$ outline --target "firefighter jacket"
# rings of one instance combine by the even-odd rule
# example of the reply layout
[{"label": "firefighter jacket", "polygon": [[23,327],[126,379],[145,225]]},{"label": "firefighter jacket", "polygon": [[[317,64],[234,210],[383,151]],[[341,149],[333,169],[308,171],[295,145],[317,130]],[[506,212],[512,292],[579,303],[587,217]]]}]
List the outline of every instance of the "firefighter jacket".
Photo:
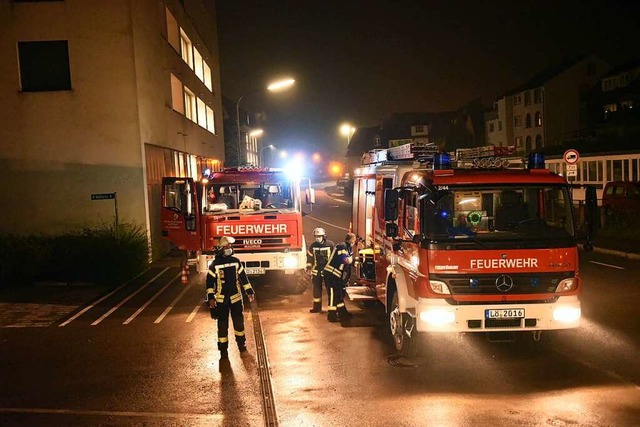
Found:
[{"label": "firefighter jacket", "polygon": [[329,262],[324,269],[324,275],[331,275],[335,278],[345,282],[349,279],[351,273],[351,269],[353,258],[352,246],[343,242],[336,245],[330,256]]},{"label": "firefighter jacket", "polygon": [[206,281],[206,287],[207,301],[214,297],[217,304],[225,302],[234,303],[242,300],[242,288],[248,295],[255,294],[242,265],[238,258],[231,256],[217,255],[210,265]]},{"label": "firefighter jacket", "polygon": [[331,240],[324,239],[322,243],[315,241],[308,247],[307,254],[307,266],[311,268],[311,275],[316,276],[320,274],[327,264],[335,245]]}]

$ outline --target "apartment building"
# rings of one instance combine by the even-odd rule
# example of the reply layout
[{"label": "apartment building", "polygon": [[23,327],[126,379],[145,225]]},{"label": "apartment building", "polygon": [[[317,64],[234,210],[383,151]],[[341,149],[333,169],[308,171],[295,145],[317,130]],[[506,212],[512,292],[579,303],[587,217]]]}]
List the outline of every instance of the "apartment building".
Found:
[{"label": "apartment building", "polygon": [[515,145],[517,150],[522,153],[562,144],[565,139],[569,138],[584,125],[585,118],[581,111],[581,104],[591,89],[599,83],[599,78],[610,69],[610,65],[594,55],[590,55],[562,63],[547,69],[519,87],[510,91],[495,100],[493,110],[485,115],[485,127],[487,144],[502,146]]},{"label": "apartment building", "polygon": [[[220,168],[224,160],[221,93],[214,0],[52,0],[46,1],[0,0],[0,91],[4,102],[0,113],[0,178],[4,184],[0,199],[4,214],[0,232],[26,234],[72,231],[113,221],[117,209],[119,221],[139,224],[148,230],[154,258],[161,255],[169,246],[160,236],[160,179],[164,175],[197,176],[204,166]],[[116,199],[92,200],[92,194],[114,194]]]}]

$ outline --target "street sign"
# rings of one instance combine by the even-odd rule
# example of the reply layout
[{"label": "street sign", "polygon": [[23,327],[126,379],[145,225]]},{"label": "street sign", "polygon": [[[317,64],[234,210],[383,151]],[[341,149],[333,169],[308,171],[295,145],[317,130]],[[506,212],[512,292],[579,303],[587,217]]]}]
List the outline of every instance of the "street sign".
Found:
[{"label": "street sign", "polygon": [[569,177],[577,177],[577,170],[567,170],[566,176]]},{"label": "street sign", "polygon": [[102,200],[115,199],[115,197],[116,193],[97,193],[95,194],[91,194],[91,200]]},{"label": "street sign", "polygon": [[579,154],[577,150],[573,149],[568,149],[570,150],[566,150],[563,156],[563,158],[566,164],[575,164],[578,162],[579,158]]},{"label": "street sign", "polygon": [[567,164],[566,166],[566,170],[569,171],[577,171],[577,164]]}]

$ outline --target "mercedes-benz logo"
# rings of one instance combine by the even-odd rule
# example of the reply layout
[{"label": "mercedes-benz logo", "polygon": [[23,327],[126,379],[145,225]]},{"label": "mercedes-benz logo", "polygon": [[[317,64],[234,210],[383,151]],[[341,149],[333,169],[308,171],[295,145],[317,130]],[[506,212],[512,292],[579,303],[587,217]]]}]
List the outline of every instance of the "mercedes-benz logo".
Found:
[{"label": "mercedes-benz logo", "polygon": [[509,276],[505,275],[501,275],[496,279],[495,283],[498,290],[502,292],[507,292],[512,289],[513,285],[513,279]]}]

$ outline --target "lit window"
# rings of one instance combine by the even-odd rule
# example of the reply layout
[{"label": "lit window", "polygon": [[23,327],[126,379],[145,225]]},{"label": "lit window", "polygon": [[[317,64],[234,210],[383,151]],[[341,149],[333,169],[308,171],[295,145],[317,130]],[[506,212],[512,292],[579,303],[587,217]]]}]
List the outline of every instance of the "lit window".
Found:
[{"label": "lit window", "polygon": [[194,69],[195,73],[202,82],[204,83],[203,61],[200,53],[197,48],[193,48],[194,56]]},{"label": "lit window", "polygon": [[69,60],[68,43],[65,39],[58,41],[46,41],[18,42],[18,51],[20,75],[21,90],[25,92],[50,91],[59,91],[72,90]]},{"label": "lit window", "polygon": [[191,120],[195,122],[197,121],[196,98],[194,94],[190,90],[185,87],[184,89],[185,97],[184,95],[185,101],[185,116]]},{"label": "lit window", "polygon": [[181,46],[181,55],[184,61],[188,64],[190,68],[194,69],[193,58],[193,49],[192,44],[190,40],[185,33],[181,28],[180,32]]},{"label": "lit window", "polygon": [[199,98],[197,98],[197,124],[206,129],[207,125],[206,110],[206,106],[204,102]]},{"label": "lit window", "polygon": [[183,87],[182,83],[175,75],[171,74],[171,87],[172,105],[172,109],[182,114],[185,114],[184,106]]},{"label": "lit window", "polygon": [[173,48],[178,52],[180,51],[180,42],[179,29],[177,21],[170,11],[165,7],[167,30],[167,37],[168,41]]},{"label": "lit window", "polygon": [[213,91],[212,89],[211,70],[206,61],[203,61],[204,77],[204,83],[207,88],[211,91]]},{"label": "lit window", "polygon": [[538,127],[542,126],[542,115],[539,111],[535,113],[535,126]]},{"label": "lit window", "polygon": [[213,110],[209,107],[207,105],[206,109],[207,119],[207,128],[211,133],[215,134],[215,121],[214,114]]}]

